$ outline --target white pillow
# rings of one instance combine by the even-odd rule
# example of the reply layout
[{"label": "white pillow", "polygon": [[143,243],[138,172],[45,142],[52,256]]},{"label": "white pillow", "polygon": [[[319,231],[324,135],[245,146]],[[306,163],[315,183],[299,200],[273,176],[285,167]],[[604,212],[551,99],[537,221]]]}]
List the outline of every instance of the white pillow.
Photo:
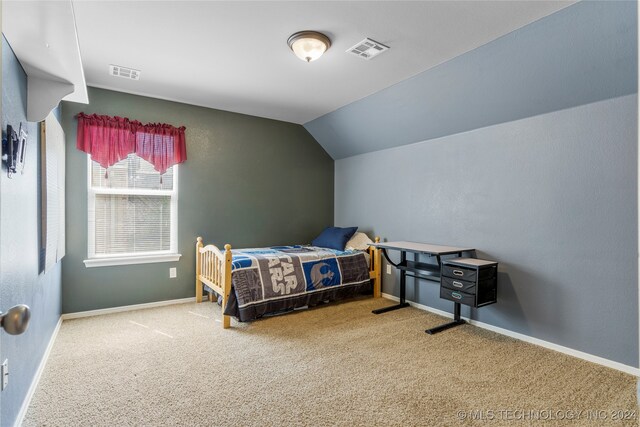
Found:
[{"label": "white pillow", "polygon": [[364,233],[360,232],[356,232],[346,244],[345,250],[367,250],[370,244],[375,243]]}]

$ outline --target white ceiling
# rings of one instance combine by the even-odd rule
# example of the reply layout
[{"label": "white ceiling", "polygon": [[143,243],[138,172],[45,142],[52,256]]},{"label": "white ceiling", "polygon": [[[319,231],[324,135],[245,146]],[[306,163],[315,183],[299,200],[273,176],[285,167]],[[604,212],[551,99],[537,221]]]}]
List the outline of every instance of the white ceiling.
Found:
[{"label": "white ceiling", "polygon": [[[281,1],[246,2],[242,1],[135,1],[117,2],[73,0],[77,29],[85,75],[88,85],[297,123],[304,123],[396,83],[477,47],[573,3],[569,1],[354,1]],[[294,32],[309,29],[324,32],[332,41],[332,46],[324,56],[312,63],[306,63],[295,57],[286,44],[287,38]],[[392,48],[370,62],[344,53],[346,49],[368,36]],[[109,63],[142,70],[140,81],[131,81],[108,75]]]}]

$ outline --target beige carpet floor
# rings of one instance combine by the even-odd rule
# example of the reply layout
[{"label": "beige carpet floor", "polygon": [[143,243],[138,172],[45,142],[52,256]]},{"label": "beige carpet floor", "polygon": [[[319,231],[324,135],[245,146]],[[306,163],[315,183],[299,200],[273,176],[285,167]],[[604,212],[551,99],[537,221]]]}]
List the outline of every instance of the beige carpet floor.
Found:
[{"label": "beige carpet floor", "polygon": [[[232,323],[233,329],[221,330],[219,306],[211,303],[185,304],[64,321],[23,425],[28,426],[293,426],[399,426],[542,425],[619,426],[636,425],[635,377],[467,325],[429,337],[423,330],[441,323],[446,319],[411,307],[375,317],[370,310],[392,303],[387,300],[366,298],[244,324]],[[632,420],[615,420],[616,414],[627,415]]]}]

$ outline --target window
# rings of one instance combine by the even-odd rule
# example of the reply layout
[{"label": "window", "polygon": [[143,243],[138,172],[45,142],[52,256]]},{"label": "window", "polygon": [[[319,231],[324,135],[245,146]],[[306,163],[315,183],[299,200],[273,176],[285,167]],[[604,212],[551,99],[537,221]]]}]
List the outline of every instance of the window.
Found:
[{"label": "window", "polygon": [[181,255],[177,253],[177,166],[170,167],[162,177],[150,163],[135,154],[130,154],[127,158],[113,165],[107,170],[89,158],[88,163],[88,259],[84,263],[88,267],[169,261],[177,261]]}]

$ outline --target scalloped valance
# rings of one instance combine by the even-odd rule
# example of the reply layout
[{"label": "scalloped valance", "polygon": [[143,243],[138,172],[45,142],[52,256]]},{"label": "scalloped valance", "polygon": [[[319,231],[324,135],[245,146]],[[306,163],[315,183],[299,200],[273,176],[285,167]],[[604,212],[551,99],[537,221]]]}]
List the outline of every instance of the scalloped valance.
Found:
[{"label": "scalloped valance", "polygon": [[138,121],[116,116],[114,117],[103,115],[79,113],[76,117],[78,121],[77,136],[77,149],[90,154],[91,158],[106,169],[118,162],[125,159],[129,154],[134,153],[152,164],[160,174],[164,174],[168,168],[185,161],[187,157],[186,153],[185,126],[175,127],[171,125],[153,123],[143,124]]}]

